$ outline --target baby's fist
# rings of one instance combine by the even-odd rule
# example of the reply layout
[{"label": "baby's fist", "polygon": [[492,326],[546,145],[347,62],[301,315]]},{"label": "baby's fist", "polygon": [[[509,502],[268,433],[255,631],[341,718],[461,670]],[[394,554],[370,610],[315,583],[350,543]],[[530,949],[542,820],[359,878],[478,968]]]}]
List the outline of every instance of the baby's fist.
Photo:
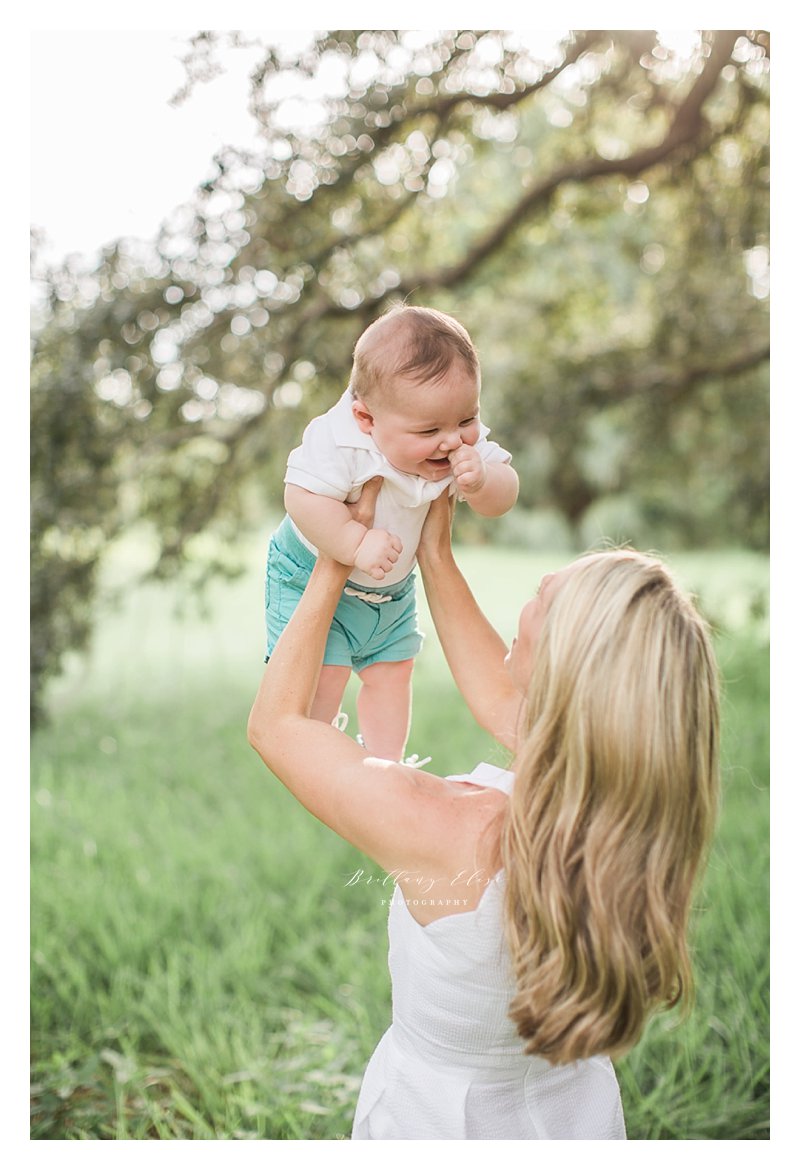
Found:
[{"label": "baby's fist", "polygon": [[397,561],[402,550],[402,543],[398,537],[383,529],[369,529],[356,551],[354,565],[359,569],[377,581],[383,580],[387,573],[391,571]]},{"label": "baby's fist", "polygon": [[480,490],[486,482],[486,469],[483,460],[477,450],[472,445],[464,444],[452,453],[449,457],[453,474],[459,490],[463,495],[470,495]]}]

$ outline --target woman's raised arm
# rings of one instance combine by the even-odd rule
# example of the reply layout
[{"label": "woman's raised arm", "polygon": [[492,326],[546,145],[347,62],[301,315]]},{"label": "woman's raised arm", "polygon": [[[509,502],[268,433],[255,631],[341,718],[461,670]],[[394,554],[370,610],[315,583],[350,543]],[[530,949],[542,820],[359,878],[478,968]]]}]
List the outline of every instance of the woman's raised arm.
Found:
[{"label": "woman's raised arm", "polygon": [[426,520],[417,554],[429,607],[444,653],[456,683],[476,720],[500,743],[516,751],[518,726],[523,698],[514,686],[505,665],[507,646],[481,610],[454,559],[451,541],[452,503],[445,492],[433,502]]},{"label": "woman's raised arm", "polygon": [[[339,730],[310,717],[328,631],[347,575],[348,568],[320,555],[295,612],[279,638],[263,676],[248,722],[248,739],[268,767],[312,814],[387,870],[420,871],[432,880],[449,879],[462,867],[473,863],[480,825],[497,812],[497,792],[483,793],[391,761],[376,759]],[[375,484],[364,485],[364,500],[374,508]]]}]

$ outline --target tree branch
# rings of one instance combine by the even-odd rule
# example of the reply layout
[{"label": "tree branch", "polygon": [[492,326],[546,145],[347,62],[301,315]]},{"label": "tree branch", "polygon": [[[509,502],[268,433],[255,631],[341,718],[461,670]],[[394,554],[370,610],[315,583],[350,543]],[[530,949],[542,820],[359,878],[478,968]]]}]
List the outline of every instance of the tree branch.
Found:
[{"label": "tree branch", "polygon": [[460,263],[449,268],[429,273],[419,273],[405,281],[402,286],[406,293],[416,288],[452,287],[462,282],[469,273],[505,244],[512,232],[535,211],[547,204],[558,188],[569,182],[585,182],[596,178],[614,175],[632,177],[642,174],[677,151],[699,133],[702,127],[702,107],[715,85],[722,69],[729,59],[739,32],[721,32],[715,41],[706,67],[675,114],[670,126],[660,143],[644,148],[622,159],[594,158],[562,167],[527,192],[497,225],[466,254]]},{"label": "tree branch", "polygon": [[719,378],[729,378],[759,366],[770,359],[770,345],[765,345],[752,350],[738,354],[723,362],[698,364],[677,372],[666,370],[650,378],[646,384],[630,379],[624,381],[616,380],[612,389],[590,385],[583,396],[584,406],[596,408],[606,407],[613,403],[620,403],[635,397],[648,397],[658,392],[676,404],[698,383]]}]

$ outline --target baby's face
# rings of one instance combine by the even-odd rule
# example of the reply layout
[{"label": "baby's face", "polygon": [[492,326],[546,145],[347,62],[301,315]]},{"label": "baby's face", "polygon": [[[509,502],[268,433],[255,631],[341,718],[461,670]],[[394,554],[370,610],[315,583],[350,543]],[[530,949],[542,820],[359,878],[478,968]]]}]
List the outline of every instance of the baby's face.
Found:
[{"label": "baby's face", "polygon": [[479,389],[475,378],[459,363],[455,361],[444,377],[436,382],[417,384],[404,380],[394,389],[391,398],[380,399],[371,408],[356,400],[353,411],[360,428],[371,435],[378,448],[396,469],[432,481],[444,479],[451,473],[449,456],[463,444],[474,445],[479,437]]}]

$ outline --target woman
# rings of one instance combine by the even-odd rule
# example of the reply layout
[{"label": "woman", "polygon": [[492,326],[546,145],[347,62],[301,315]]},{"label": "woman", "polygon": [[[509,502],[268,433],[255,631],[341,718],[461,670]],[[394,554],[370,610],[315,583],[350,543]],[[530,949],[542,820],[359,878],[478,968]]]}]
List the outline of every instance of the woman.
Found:
[{"label": "woman", "polygon": [[[365,1072],[354,1123],[353,1139],[624,1139],[620,1096],[610,1060],[635,1044],[652,1009],[678,1001],[691,982],[686,937],[690,898],[713,829],[717,792],[718,704],[715,666],[705,625],[658,561],[627,551],[589,555],[544,578],[536,596],[523,608],[510,652],[482,614],[452,556],[448,501],[432,504],[418,554],[431,614],[455,680],[477,721],[514,754],[513,774],[481,764],[470,777],[441,778],[368,755],[354,741],[309,716],[329,624],[348,569],[322,557],[264,675],[250,718],[249,739],[267,764],[309,811],[388,871],[409,876],[397,884],[388,918],[394,1018]],[[379,485],[370,484],[362,495],[356,517],[368,525]]]}]

